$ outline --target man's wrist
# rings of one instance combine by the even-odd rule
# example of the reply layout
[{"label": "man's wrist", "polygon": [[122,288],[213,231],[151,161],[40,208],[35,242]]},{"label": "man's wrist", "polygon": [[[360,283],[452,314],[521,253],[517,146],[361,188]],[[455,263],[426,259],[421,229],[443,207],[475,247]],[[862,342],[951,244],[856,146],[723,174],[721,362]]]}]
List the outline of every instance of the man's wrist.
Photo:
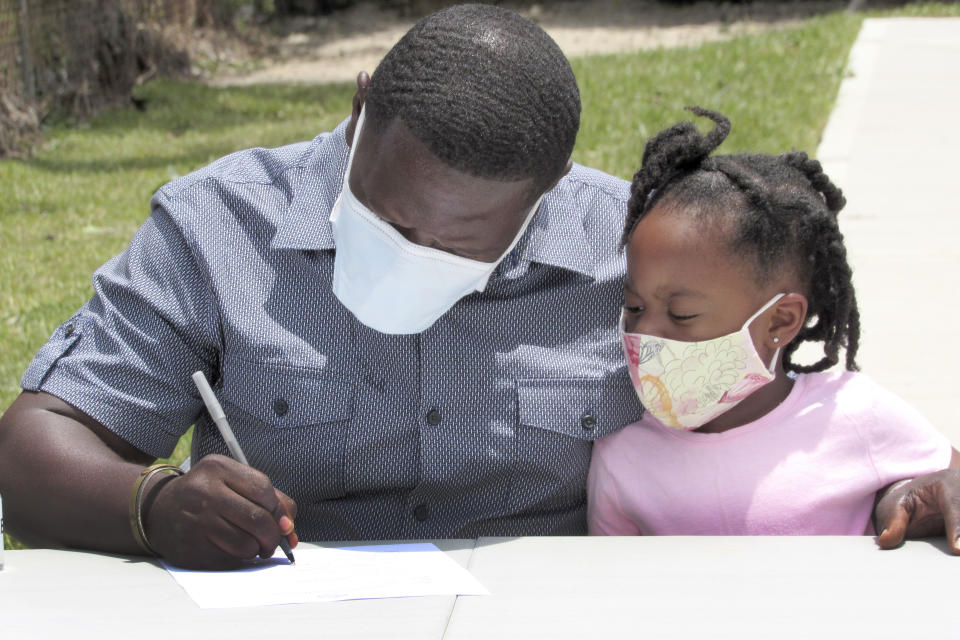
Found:
[{"label": "man's wrist", "polygon": [[[132,488],[129,507],[129,517],[132,535],[139,548],[148,555],[160,556],[149,541],[145,526],[146,515],[160,487],[168,481],[185,473],[182,469],[173,465],[165,464],[154,464],[144,469],[139,475]],[[159,479],[150,486],[150,481],[156,476],[165,475],[167,476]]]}]

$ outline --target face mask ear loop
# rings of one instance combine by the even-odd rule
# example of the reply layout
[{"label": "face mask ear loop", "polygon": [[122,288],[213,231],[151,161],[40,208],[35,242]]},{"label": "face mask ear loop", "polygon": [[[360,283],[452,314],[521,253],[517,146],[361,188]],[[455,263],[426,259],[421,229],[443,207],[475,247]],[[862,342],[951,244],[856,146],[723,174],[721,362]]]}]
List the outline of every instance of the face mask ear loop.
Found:
[{"label": "face mask ear loop", "polygon": [[493,271],[516,246],[526,231],[528,227],[538,210],[545,194],[541,194],[528,213],[526,218],[523,224],[515,236],[511,243],[495,262],[486,264],[492,264],[493,266],[490,271],[477,285],[475,290],[479,292],[484,291],[486,286]]},{"label": "face mask ear loop", "polygon": [[[775,296],[764,305],[745,322],[741,329],[741,331],[747,330],[751,323],[765,311],[787,294],[781,293]],[[774,353],[770,365],[766,368],[771,374],[773,374],[780,351],[780,347],[777,347]]]},{"label": "face mask ear loop", "polygon": [[348,161],[343,180],[343,189],[349,189],[349,179],[355,152],[359,143],[359,138],[365,118],[365,106],[362,106],[354,132],[352,144],[350,146],[348,156]]},{"label": "face mask ear loop", "polygon": [[748,318],[741,328],[741,330],[748,328],[751,323],[760,315],[774,304],[780,299],[786,295],[785,293],[780,293],[775,296],[765,304],[756,312]]},{"label": "face mask ear loop", "polygon": [[501,261],[514,249],[526,230],[539,209],[545,194],[543,192],[537,199],[529,211],[523,224],[506,250],[501,255],[497,261],[498,264]]},{"label": "face mask ear loop", "polygon": [[775,369],[780,350],[780,347],[777,347],[774,353],[769,366],[767,368],[770,373],[773,374]]}]

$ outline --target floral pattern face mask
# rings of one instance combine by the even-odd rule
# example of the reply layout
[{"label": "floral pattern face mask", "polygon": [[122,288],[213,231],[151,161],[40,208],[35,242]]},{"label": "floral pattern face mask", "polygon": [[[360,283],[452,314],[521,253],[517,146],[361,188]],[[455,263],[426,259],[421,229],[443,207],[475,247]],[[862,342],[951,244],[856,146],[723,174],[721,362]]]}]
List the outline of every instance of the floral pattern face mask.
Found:
[{"label": "floral pattern face mask", "polygon": [[696,429],[732,408],[749,395],[775,378],[774,369],[779,351],[778,347],[768,368],[759,357],[749,332],[750,323],[785,294],[778,294],[747,320],[738,332],[708,340],[687,342],[623,331],[623,311],[620,316],[619,327],[632,383],[644,407],[666,426],[687,430]]}]

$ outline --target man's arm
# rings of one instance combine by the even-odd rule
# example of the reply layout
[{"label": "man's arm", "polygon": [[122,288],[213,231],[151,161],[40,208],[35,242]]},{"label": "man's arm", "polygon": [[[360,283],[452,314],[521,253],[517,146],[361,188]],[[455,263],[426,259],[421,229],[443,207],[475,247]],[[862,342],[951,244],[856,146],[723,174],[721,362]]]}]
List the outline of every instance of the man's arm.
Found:
[{"label": "man's arm", "polygon": [[137,450],[92,419],[56,397],[43,393],[23,392],[0,419],[0,492],[4,496],[5,522],[10,531],[28,544],[38,546],[71,546],[122,552],[140,553],[131,533],[126,514],[129,492],[143,467],[153,459]]},{"label": "man's arm", "polygon": [[[129,519],[130,492],[144,466],[153,460],[95,420],[55,396],[41,392],[23,392],[0,419],[0,492],[4,496],[5,521],[11,532],[29,545],[79,547],[123,553],[142,553],[134,540]],[[152,505],[145,517],[149,543],[171,563],[194,568],[227,568],[256,555],[271,555],[283,534],[296,544],[292,519],[297,508],[293,501],[273,487],[266,475],[223,456],[209,456],[195,465],[188,474],[178,478],[157,478],[146,491],[146,501]]]},{"label": "man's arm", "polygon": [[874,510],[879,547],[889,549],[902,545],[905,538],[920,538],[945,534],[953,554],[960,554],[960,452],[953,448],[950,465],[948,469],[893,484],[883,490]]}]

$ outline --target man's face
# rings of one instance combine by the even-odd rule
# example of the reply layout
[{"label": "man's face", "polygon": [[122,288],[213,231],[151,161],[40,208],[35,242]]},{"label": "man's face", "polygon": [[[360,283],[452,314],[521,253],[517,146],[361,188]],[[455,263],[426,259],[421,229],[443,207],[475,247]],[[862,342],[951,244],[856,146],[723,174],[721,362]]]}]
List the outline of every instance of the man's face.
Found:
[{"label": "man's face", "polygon": [[476,177],[447,166],[414,137],[398,118],[378,134],[370,125],[364,126],[359,135],[348,185],[358,200],[395,228],[411,242],[482,262],[493,262],[499,259],[519,232],[538,194],[532,194],[532,179],[505,182]]}]

